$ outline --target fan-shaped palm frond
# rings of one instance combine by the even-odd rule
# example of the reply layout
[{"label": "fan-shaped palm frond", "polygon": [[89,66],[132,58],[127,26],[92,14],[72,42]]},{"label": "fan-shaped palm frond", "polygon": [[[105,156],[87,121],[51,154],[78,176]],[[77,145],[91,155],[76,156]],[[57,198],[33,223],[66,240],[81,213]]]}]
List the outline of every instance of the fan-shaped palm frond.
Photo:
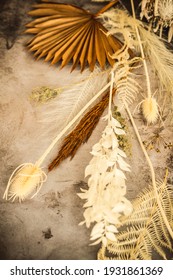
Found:
[{"label": "fan-shaped palm frond", "polygon": [[[146,260],[148,259],[152,259],[152,250],[156,251],[163,259],[166,259],[166,254],[164,249],[168,249],[173,251],[172,247],[171,240],[169,233],[165,225],[162,215],[160,211],[156,200],[155,193],[151,187],[149,187],[141,193],[139,197],[134,201],[133,206],[134,211],[132,213],[127,219],[122,222],[122,227],[127,226],[126,231],[120,231],[120,233],[116,235],[117,241],[113,242],[109,242],[107,248],[101,248],[98,254],[98,259],[110,259],[105,255],[107,250],[113,259],[129,259],[127,260],[142,259]],[[168,185],[164,182],[158,182],[157,186],[160,199],[161,203],[171,227],[173,227],[173,192],[172,187]]]},{"label": "fan-shaped palm frond", "polygon": [[111,35],[107,36],[107,30],[97,19],[98,14],[103,12],[117,2],[116,0],[110,3],[97,14],[93,14],[85,10],[75,6],[66,4],[50,3],[42,3],[34,5],[34,10],[29,12],[30,16],[39,17],[28,24],[26,32],[29,33],[36,34],[29,43],[29,49],[34,52],[38,59],[45,56],[45,61],[52,61],[51,64],[54,64],[62,60],[61,67],[63,67],[73,59],[73,64],[72,71],[80,63],[82,72],[88,62],[91,71],[93,71],[96,62],[98,61],[101,67],[103,69],[107,60],[112,67],[115,61],[111,56],[122,47],[122,43],[116,38]]}]

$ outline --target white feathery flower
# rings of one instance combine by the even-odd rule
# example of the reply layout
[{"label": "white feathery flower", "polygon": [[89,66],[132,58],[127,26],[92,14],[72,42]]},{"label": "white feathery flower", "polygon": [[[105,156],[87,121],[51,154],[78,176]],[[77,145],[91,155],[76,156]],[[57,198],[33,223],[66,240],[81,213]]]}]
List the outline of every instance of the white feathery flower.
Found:
[{"label": "white feathery flower", "polygon": [[[81,193],[77,193],[79,197],[86,200],[85,207],[84,216],[85,221],[80,224],[86,223],[87,228],[94,222],[95,224],[91,232],[91,241],[95,241],[92,245],[102,242],[106,246],[108,240],[116,241],[116,237],[115,233],[118,232],[117,227],[121,224],[120,219],[123,215],[127,216],[131,213],[132,209],[131,203],[125,198],[126,190],[126,179],[124,171],[130,171],[130,166],[126,163],[124,159],[126,156],[124,152],[119,148],[118,140],[116,135],[122,135],[124,132],[119,122],[111,116],[107,126],[103,132],[100,141],[93,146],[91,154],[94,156],[85,170],[85,177],[89,176],[88,183],[88,189],[81,189]],[[107,115],[104,119],[108,119]]]}]

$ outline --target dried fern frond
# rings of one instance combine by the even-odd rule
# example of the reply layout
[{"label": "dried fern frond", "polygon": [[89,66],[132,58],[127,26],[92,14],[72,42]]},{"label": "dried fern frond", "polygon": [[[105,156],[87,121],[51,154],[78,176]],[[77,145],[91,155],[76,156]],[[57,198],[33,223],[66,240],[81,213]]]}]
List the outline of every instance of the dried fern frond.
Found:
[{"label": "dried fern frond", "polygon": [[91,71],[93,71],[96,61],[100,64],[101,68],[104,68],[107,60],[112,67],[115,62],[111,55],[121,48],[122,44],[118,39],[112,36],[106,37],[107,29],[98,21],[97,17],[99,13],[104,11],[116,3],[118,1],[113,1],[95,15],[78,7],[66,4],[50,3],[45,3],[37,4],[32,7],[36,8],[28,14],[38,18],[27,24],[27,32],[35,35],[28,45],[29,49],[34,52],[38,59],[45,56],[45,61],[51,61],[52,65],[62,60],[61,67],[63,67],[73,59],[73,64],[72,71],[79,63],[81,66],[81,71],[83,71],[87,63],[89,66]]},{"label": "dried fern frond", "polygon": [[86,113],[79,123],[71,133],[66,136],[58,153],[57,157],[53,160],[49,166],[49,170],[50,172],[53,168],[58,166],[62,161],[70,156],[71,158],[72,159],[81,145],[85,143],[88,140],[97,124],[102,114],[108,105],[109,99],[109,93],[108,93],[103,96],[103,98],[87,113]]},{"label": "dried fern frond", "polygon": [[132,66],[133,64],[134,63],[139,62],[139,58],[137,57],[134,58],[129,60],[124,59],[119,62],[116,63],[114,67],[115,77],[114,81],[117,91],[117,96],[121,103],[125,102],[127,104],[132,104],[137,96],[139,92],[140,86],[136,79],[136,77],[135,73],[133,73],[134,68],[139,67],[141,67],[139,65],[135,67],[136,66]]},{"label": "dried fern frond", "polygon": [[[133,211],[131,215],[126,219],[122,220],[122,228],[127,227],[126,230],[122,230],[119,228],[120,232],[116,236],[118,240],[114,242],[110,241],[107,246],[107,248],[102,248],[98,253],[98,259],[116,259],[133,260],[140,259],[147,260],[152,259],[153,250],[159,254],[163,259],[166,259],[166,254],[164,250],[167,249],[173,252],[172,243],[169,233],[166,227],[161,213],[159,209],[153,188],[154,187],[150,187],[141,192],[139,196],[133,203]],[[163,182],[157,182],[157,187],[161,203],[171,227],[173,228],[173,191],[171,186],[167,185],[165,181]]]}]

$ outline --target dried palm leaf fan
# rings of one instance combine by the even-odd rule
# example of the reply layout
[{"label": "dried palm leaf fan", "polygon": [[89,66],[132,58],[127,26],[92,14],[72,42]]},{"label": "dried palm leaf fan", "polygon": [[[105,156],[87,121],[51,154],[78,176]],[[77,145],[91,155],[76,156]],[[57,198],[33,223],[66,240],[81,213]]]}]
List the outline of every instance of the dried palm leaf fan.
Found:
[{"label": "dried palm leaf fan", "polygon": [[115,60],[110,57],[113,54],[122,47],[122,43],[116,38],[112,36],[106,36],[107,29],[98,21],[97,16],[113,6],[119,0],[115,0],[111,2],[103,8],[96,14],[92,14],[85,10],[75,6],[66,4],[50,3],[46,0],[42,0],[43,3],[32,5],[35,9],[29,12],[30,15],[36,17],[40,17],[27,24],[27,31],[25,32],[35,34],[34,38],[29,43],[29,49],[34,52],[38,59],[44,57],[46,61],[52,60],[51,64],[54,64],[62,60],[61,67],[64,67],[72,58],[73,62],[72,71],[79,63],[81,66],[81,71],[83,71],[87,62],[92,72],[97,61],[103,69],[107,60],[111,66],[114,64]]}]

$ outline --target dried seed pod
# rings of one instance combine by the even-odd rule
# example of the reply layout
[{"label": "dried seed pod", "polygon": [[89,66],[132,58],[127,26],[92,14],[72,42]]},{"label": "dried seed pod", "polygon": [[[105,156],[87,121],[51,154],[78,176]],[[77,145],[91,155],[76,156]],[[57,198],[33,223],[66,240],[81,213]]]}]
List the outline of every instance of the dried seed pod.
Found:
[{"label": "dried seed pod", "polygon": [[155,98],[153,97],[147,97],[147,98],[143,100],[142,105],[142,111],[143,115],[146,120],[148,124],[154,124],[157,120],[159,115],[158,104]]},{"label": "dried seed pod", "polygon": [[31,163],[25,163],[16,168],[12,174],[8,182],[7,187],[4,194],[3,199],[10,200],[14,201],[16,198],[21,202],[26,199],[29,195],[33,195],[30,197],[32,198],[38,193],[42,186],[43,182],[45,182],[47,178],[47,177],[44,171],[39,167],[38,166]]}]

